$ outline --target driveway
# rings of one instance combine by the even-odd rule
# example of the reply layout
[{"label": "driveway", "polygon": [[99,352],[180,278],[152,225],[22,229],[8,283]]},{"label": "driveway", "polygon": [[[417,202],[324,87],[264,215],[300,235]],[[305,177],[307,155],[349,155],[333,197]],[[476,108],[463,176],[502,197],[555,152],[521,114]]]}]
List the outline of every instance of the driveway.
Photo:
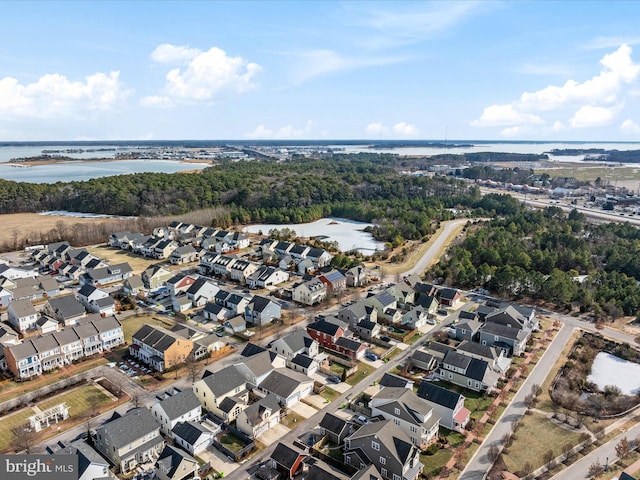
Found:
[{"label": "driveway", "polygon": [[206,462],[210,462],[211,466],[217,471],[222,473],[226,476],[230,473],[236,470],[240,465],[232,461],[225,455],[214,447],[210,446],[204,451],[199,453],[198,456]]},{"label": "driveway", "polygon": [[309,403],[310,404],[315,408],[319,410],[324,408],[327,404],[326,398],[321,395],[323,394],[313,394],[311,395],[310,395],[305,398],[305,402]]},{"label": "driveway", "polygon": [[270,445],[276,443],[290,431],[290,429],[282,424],[278,423],[273,427],[269,429],[260,435],[257,439],[257,441],[266,445]]},{"label": "driveway", "polygon": [[290,406],[290,410],[296,413],[305,418],[309,418],[315,414],[317,410],[309,405],[299,402],[297,404],[291,407]]}]

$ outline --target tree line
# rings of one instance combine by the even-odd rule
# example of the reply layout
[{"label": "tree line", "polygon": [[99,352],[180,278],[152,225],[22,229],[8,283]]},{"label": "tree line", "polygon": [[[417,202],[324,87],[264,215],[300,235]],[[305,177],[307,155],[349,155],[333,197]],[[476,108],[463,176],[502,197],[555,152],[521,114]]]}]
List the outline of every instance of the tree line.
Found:
[{"label": "tree line", "polygon": [[577,308],[582,312],[590,312],[595,319],[616,318],[623,315],[637,315],[640,308],[640,230],[628,224],[590,224],[583,215],[575,210],[566,215],[559,207],[549,207],[543,210],[531,211],[519,205],[515,211],[490,221],[481,228],[473,227],[464,240],[450,248],[449,252],[429,273],[429,278],[465,288],[482,287],[514,299],[527,298],[546,301],[568,310]]}]

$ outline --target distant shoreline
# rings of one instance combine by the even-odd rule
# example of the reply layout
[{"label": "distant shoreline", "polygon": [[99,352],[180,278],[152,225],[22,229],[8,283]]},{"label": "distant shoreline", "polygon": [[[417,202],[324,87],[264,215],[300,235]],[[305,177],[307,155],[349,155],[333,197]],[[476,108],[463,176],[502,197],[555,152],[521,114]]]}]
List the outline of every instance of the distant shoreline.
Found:
[{"label": "distant shoreline", "polygon": [[[152,160],[157,161],[161,159],[148,159],[135,157],[129,158],[124,158],[120,157],[116,158],[83,158],[61,157],[51,157],[47,158],[41,157],[30,157],[22,159],[12,159],[8,162],[4,162],[2,164],[28,167],[31,166],[39,166],[60,164],[77,163],[121,162],[131,160]],[[176,160],[172,159],[166,161],[176,161],[182,163],[193,163],[200,164],[210,162],[210,159],[184,159]],[[200,171],[203,169],[197,169],[196,171]]]}]

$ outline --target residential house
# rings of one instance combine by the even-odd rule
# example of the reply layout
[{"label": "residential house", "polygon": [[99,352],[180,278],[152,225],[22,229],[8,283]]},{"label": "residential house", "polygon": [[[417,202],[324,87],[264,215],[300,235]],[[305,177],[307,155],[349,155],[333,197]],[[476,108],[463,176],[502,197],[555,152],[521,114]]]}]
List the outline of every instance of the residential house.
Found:
[{"label": "residential house", "polygon": [[50,276],[41,276],[37,278],[39,282],[38,284],[39,288],[44,292],[44,296],[49,297],[54,297],[60,294],[60,284],[56,280],[56,279]]},{"label": "residential house", "polygon": [[379,387],[393,387],[402,388],[413,389],[414,382],[404,377],[388,373],[385,373],[381,379],[379,383]]},{"label": "residential house", "polygon": [[180,292],[175,296],[171,298],[171,306],[173,311],[181,313],[193,308],[193,304],[191,300],[186,293]]},{"label": "residential house", "polygon": [[322,268],[328,266],[333,258],[331,254],[325,250],[317,248],[311,247],[306,253],[306,258],[314,262],[317,266],[317,268]]},{"label": "residential house", "polygon": [[508,305],[495,310],[485,316],[485,322],[500,324],[509,327],[532,331],[536,330],[538,326],[537,320],[535,316],[535,310],[528,307],[521,307],[512,305]]},{"label": "residential house", "polygon": [[192,276],[186,275],[182,273],[178,273],[166,281],[166,286],[168,291],[172,297],[177,297],[180,293],[185,292],[196,282],[196,278]]},{"label": "residential house", "polygon": [[328,296],[334,296],[339,294],[345,290],[346,286],[346,277],[339,271],[335,269],[323,274],[318,277],[321,281],[327,285],[328,292]]},{"label": "residential house", "polygon": [[374,321],[366,319],[361,319],[355,326],[353,330],[356,333],[363,339],[369,341],[378,336],[381,332],[381,325]]},{"label": "residential house", "polygon": [[245,320],[242,316],[238,315],[230,318],[223,322],[224,329],[227,334],[232,335],[246,330],[247,324]]},{"label": "residential house", "polygon": [[495,388],[500,375],[492,370],[486,361],[471,357],[455,351],[449,351],[445,356],[439,369],[440,377],[448,382],[477,391],[490,391]]},{"label": "residential house", "polygon": [[424,371],[429,372],[437,366],[437,361],[433,354],[419,349],[414,351],[410,358],[412,368],[417,368]]},{"label": "residential house", "polygon": [[268,393],[265,397],[246,407],[238,416],[236,420],[236,428],[247,435],[257,438],[263,433],[280,422],[280,406],[275,396]]},{"label": "residential house", "polygon": [[202,414],[202,408],[200,402],[191,389],[181,391],[174,388],[172,391],[167,392],[161,397],[157,397],[157,402],[150,408],[155,420],[160,424],[161,432],[166,436],[172,438],[172,430],[178,423],[191,421],[196,422],[200,421]]},{"label": "residential house", "polygon": [[25,379],[42,374],[43,373],[38,351],[29,339],[20,344],[11,346],[6,346],[4,349],[5,361],[8,369],[16,378]]},{"label": "residential house", "polygon": [[297,354],[304,354],[312,358],[316,357],[319,352],[319,343],[311,337],[308,333],[302,330],[296,330],[291,333],[272,342],[271,345],[271,350],[289,360],[294,358]]},{"label": "residential house", "polygon": [[435,319],[437,312],[440,308],[440,304],[435,296],[425,295],[420,295],[415,302],[415,305],[420,307],[426,310],[429,319]]},{"label": "residential house", "polygon": [[366,345],[356,340],[342,336],[335,341],[332,349],[338,353],[347,357],[353,361],[361,359],[365,354],[367,349]]},{"label": "residential house", "polygon": [[[247,380],[242,372],[233,365],[214,373],[206,371],[204,377],[193,384],[193,389],[202,406],[208,411],[228,422],[234,420],[241,411],[245,408],[248,401]],[[228,399],[235,404],[232,410],[222,411],[223,402]]]},{"label": "residential house", "polygon": [[170,239],[156,239],[144,252],[145,256],[149,256],[158,259],[162,259],[169,258],[173,252],[180,247],[178,243]]},{"label": "residential house", "polygon": [[413,307],[401,317],[400,324],[410,329],[419,329],[425,326],[429,323],[435,323],[429,316],[427,310],[420,307]]},{"label": "residential house", "polygon": [[163,266],[158,264],[147,267],[142,274],[142,280],[146,288],[150,290],[154,290],[158,289],[164,285],[173,275],[171,271]]},{"label": "residential house", "polygon": [[229,274],[231,279],[243,285],[247,283],[248,278],[256,271],[259,269],[259,265],[253,262],[238,259],[231,265]]},{"label": "residential house", "polygon": [[157,458],[164,447],[164,441],[158,425],[149,410],[145,408],[135,408],[121,417],[111,421],[96,429],[94,447],[124,474],[133,470],[137,465]]},{"label": "residential house", "polygon": [[248,248],[250,245],[250,241],[248,237],[242,233],[238,232],[230,232],[230,234],[223,240],[229,243],[233,248],[238,250]]},{"label": "residential house", "polygon": [[365,300],[361,300],[353,303],[345,307],[338,312],[337,318],[345,322],[350,326],[354,326],[363,320],[368,320],[372,322],[376,322],[378,318],[378,311],[372,306],[365,303]]},{"label": "residential house", "polygon": [[177,265],[194,262],[198,260],[198,253],[194,247],[190,245],[183,245],[173,250],[170,255],[169,258],[170,263]]},{"label": "residential house", "polygon": [[84,357],[84,353],[82,340],[76,331],[72,328],[67,328],[53,334],[56,341],[60,346],[60,352],[62,356],[63,364],[67,365],[79,359]]},{"label": "residential house", "polygon": [[363,470],[366,465],[373,464],[384,480],[418,480],[424,466],[419,461],[419,449],[413,445],[409,437],[391,420],[378,421],[363,426],[345,439],[344,463]]},{"label": "residential house", "polygon": [[475,342],[464,340],[456,347],[456,351],[463,354],[486,361],[493,370],[502,374],[504,374],[511,364],[511,358],[504,356],[504,350],[499,348],[491,347]]},{"label": "residential house", "polygon": [[322,318],[312,323],[307,326],[307,333],[323,347],[333,349],[338,339],[344,335],[346,329],[337,323]]},{"label": "residential house", "polygon": [[435,415],[440,416],[440,425],[450,430],[454,430],[459,432],[463,431],[470,418],[470,411],[464,407],[464,403],[465,397],[459,393],[441,387],[431,382],[423,382],[418,386],[417,396],[425,401],[433,410]]},{"label": "residential house", "polygon": [[345,272],[346,282],[347,287],[362,287],[366,285],[368,280],[367,279],[365,268],[362,266],[356,266],[349,269]]},{"label": "residential house", "polygon": [[370,296],[364,300],[364,304],[368,306],[372,307],[377,311],[378,315],[383,315],[389,309],[397,309],[397,301],[395,297],[385,290],[375,295]]},{"label": "residential house", "polygon": [[264,352],[260,352],[244,358],[240,363],[234,365],[244,376],[248,383],[248,388],[254,388],[258,386],[276,369],[284,369],[286,362],[284,358],[270,351],[266,350]]},{"label": "residential house", "polygon": [[303,398],[309,395],[313,392],[313,388],[314,380],[301,373],[285,368],[276,368],[257,386],[260,391],[273,394],[280,405],[287,407],[291,407],[297,403]]},{"label": "residential house", "polygon": [[24,333],[29,330],[34,330],[37,325],[38,315],[31,301],[26,299],[12,301],[7,310],[8,319],[9,323],[19,331]]},{"label": "residential house", "polygon": [[103,352],[103,348],[98,329],[96,327],[93,322],[85,322],[75,325],[73,328],[81,340],[83,349],[83,356],[89,356]]},{"label": "residential house", "polygon": [[132,268],[127,262],[119,264],[96,268],[89,268],[85,273],[80,275],[79,280],[79,284],[103,285],[123,281],[132,275]]},{"label": "residential house", "polygon": [[373,416],[381,416],[394,422],[409,438],[413,445],[423,450],[437,439],[440,418],[434,414],[431,406],[421,398],[417,397],[413,390],[402,387],[384,387],[372,398],[369,404]]},{"label": "residential house", "polygon": [[168,445],[167,445],[160,454],[155,464],[156,468],[156,475],[158,480],[184,480],[196,477],[196,474],[199,468],[199,464],[197,460],[187,453]]},{"label": "residential house", "polygon": [[328,288],[327,290],[327,285],[318,278],[315,278],[309,281],[301,283],[293,287],[293,293],[292,297],[293,301],[306,305],[315,305],[324,300],[327,296]]},{"label": "residential house", "polygon": [[130,354],[134,357],[158,371],[163,371],[179,364],[184,363],[194,349],[194,345],[193,341],[183,338],[175,333],[158,326],[144,325],[132,336],[132,343],[129,349]]},{"label": "residential house", "polygon": [[439,300],[440,304],[444,306],[451,307],[455,307],[460,299],[460,293],[457,289],[449,288],[444,288],[440,291]]},{"label": "residential house", "polygon": [[325,414],[319,424],[323,436],[327,436],[329,441],[333,444],[338,445],[342,445],[345,438],[353,432],[352,426],[348,421],[341,417],[331,413],[325,413]]},{"label": "residential house", "polygon": [[467,315],[462,314],[466,312],[460,312],[461,317],[458,322],[454,327],[455,329],[455,336],[456,340],[461,340],[477,341],[479,336],[479,332],[481,328],[482,323],[476,319],[464,319]]},{"label": "residential house", "polygon": [[262,288],[266,288],[277,285],[286,281],[289,279],[289,273],[285,271],[269,266],[262,266],[247,278],[247,282],[250,288],[255,289]]},{"label": "residential house", "polygon": [[525,330],[496,323],[485,322],[479,331],[479,336],[478,340],[481,345],[492,346],[503,350],[507,356],[515,356],[524,354],[526,348],[526,344],[531,332],[530,330]]},{"label": "residential house", "polygon": [[202,313],[205,319],[222,323],[226,319],[232,318],[233,314],[231,311],[216,303],[208,303],[203,307]]},{"label": "residential house", "polygon": [[220,288],[215,284],[204,277],[199,277],[186,291],[187,296],[191,301],[194,307],[202,307],[208,302],[213,301]]},{"label": "residential house", "polygon": [[400,307],[404,309],[408,308],[408,306],[415,303],[415,290],[409,285],[403,281],[402,281],[397,284],[390,286],[386,291],[396,298],[397,304]]},{"label": "residential house", "polygon": [[115,302],[109,295],[109,293],[94,286],[89,284],[85,284],[80,289],[77,294],[78,299],[80,302],[88,311],[96,313],[113,315],[115,312]]},{"label": "residential house", "polygon": [[212,443],[214,437],[214,433],[196,422],[186,421],[188,422],[180,422],[173,427],[171,436],[176,444],[184,449],[192,455],[197,455],[201,452],[206,450]]},{"label": "residential house", "polygon": [[83,305],[72,294],[49,299],[44,308],[44,312],[51,317],[55,319],[63,325],[68,326],[77,324],[79,320],[86,316],[86,311]]},{"label": "residential house", "polygon": [[276,319],[281,318],[281,306],[277,303],[263,296],[258,295],[254,295],[245,307],[244,312],[245,319],[246,321],[255,325],[265,325]]},{"label": "residential house", "polygon": [[270,463],[272,468],[281,473],[283,479],[291,480],[302,471],[303,462],[307,455],[299,448],[294,445],[289,445],[279,442],[270,457]]},{"label": "residential house", "polygon": [[48,317],[44,315],[41,315],[36,322],[36,328],[39,334],[45,334],[55,332],[57,332],[60,326],[60,324],[55,320]]},{"label": "residential house", "polygon": [[80,322],[91,321],[98,333],[98,338],[101,344],[101,351],[107,351],[124,344],[124,335],[121,323],[114,315],[99,316],[96,315],[90,316],[85,319]]},{"label": "residential house", "polygon": [[13,295],[12,291],[3,287],[0,287],[0,308],[6,308],[10,304],[13,299]]},{"label": "residential house", "polygon": [[123,282],[123,292],[128,295],[136,296],[136,295],[144,293],[146,288],[143,281],[141,276],[135,275],[130,277]]},{"label": "residential house", "polygon": [[78,463],[77,480],[85,480],[108,479],[112,478],[109,471],[109,463],[83,439],[72,441],[68,446],[65,446],[55,454],[68,455],[78,455]]},{"label": "residential house", "polygon": [[313,375],[318,371],[320,366],[319,361],[304,354],[296,354],[291,360],[287,360],[286,365],[289,368],[293,370],[301,373],[309,377]]}]

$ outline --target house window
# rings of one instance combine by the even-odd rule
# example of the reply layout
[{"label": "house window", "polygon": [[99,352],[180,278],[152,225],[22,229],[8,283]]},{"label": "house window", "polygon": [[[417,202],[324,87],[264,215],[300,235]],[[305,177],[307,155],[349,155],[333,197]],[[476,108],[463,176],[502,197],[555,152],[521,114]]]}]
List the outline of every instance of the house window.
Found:
[{"label": "house window", "polygon": [[453,378],[453,374],[451,373],[449,373],[449,379],[452,379]]},{"label": "house window", "polygon": [[380,455],[379,460],[381,465],[386,465],[386,458],[381,456]]},{"label": "house window", "polygon": [[471,386],[472,384],[472,380],[468,380],[468,386]]},{"label": "house window", "polygon": [[372,441],[371,446],[372,449],[378,451],[380,450],[380,444],[374,441]]},{"label": "house window", "polygon": [[417,433],[417,427],[412,425],[410,428],[410,431],[414,433]]},{"label": "house window", "polygon": [[394,411],[395,415],[400,415],[400,410],[399,408],[395,408]]},{"label": "house window", "polygon": [[396,475],[398,474],[393,474],[393,480],[400,480],[400,476]]},{"label": "house window", "polygon": [[345,458],[345,463],[347,464],[351,464],[351,457],[347,456]]},{"label": "house window", "polygon": [[394,419],[394,423],[399,426],[400,424],[400,420],[398,419]]},{"label": "house window", "polygon": [[387,469],[385,468],[381,468],[381,475],[386,478],[387,478]]}]

